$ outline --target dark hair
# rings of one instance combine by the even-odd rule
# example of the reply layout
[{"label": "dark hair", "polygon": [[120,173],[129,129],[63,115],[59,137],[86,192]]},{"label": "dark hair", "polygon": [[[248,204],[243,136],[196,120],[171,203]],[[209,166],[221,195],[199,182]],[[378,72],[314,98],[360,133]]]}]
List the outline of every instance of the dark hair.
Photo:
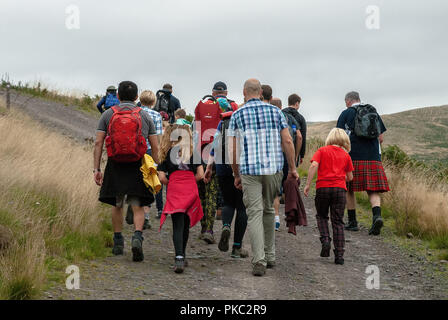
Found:
[{"label": "dark hair", "polygon": [[270,101],[272,98],[272,88],[268,85],[263,85],[261,86],[262,90],[262,95],[264,100]]},{"label": "dark hair", "polygon": [[296,94],[291,94],[288,98],[288,105],[290,106],[295,105],[298,101],[299,105],[301,101],[302,100],[300,96]]},{"label": "dark hair", "polygon": [[174,114],[174,115],[179,117],[181,118],[185,118],[186,116],[186,111],[183,109],[177,109]]},{"label": "dark hair", "polygon": [[167,83],[168,84],[164,84],[163,87],[163,89],[168,90],[172,90],[172,85]]},{"label": "dark hair", "polygon": [[138,88],[136,84],[134,82],[130,81],[124,81],[119,84],[118,91],[118,93],[120,101],[134,101],[137,99],[138,95]]}]

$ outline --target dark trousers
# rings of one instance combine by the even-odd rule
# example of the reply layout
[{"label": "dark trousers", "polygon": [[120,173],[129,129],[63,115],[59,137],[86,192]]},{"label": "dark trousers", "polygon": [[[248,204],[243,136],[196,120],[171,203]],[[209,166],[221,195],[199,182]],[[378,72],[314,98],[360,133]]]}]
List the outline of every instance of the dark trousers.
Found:
[{"label": "dark trousers", "polygon": [[156,203],[157,211],[163,211],[163,190],[164,188],[162,184],[162,187],[159,193],[157,193],[155,197],[156,199]]},{"label": "dark trousers", "polygon": [[171,215],[173,224],[173,241],[175,249],[175,256],[185,256],[186,252],[186,248],[189,236],[190,220],[188,215],[183,213],[175,213]]},{"label": "dark trousers", "polygon": [[219,188],[221,192],[223,198],[222,221],[223,225],[231,226],[236,210],[236,214],[234,230],[234,243],[241,245],[242,243],[247,226],[247,218],[246,209],[243,202],[243,196],[242,191],[235,188],[234,185],[234,180],[233,176],[218,176],[218,180]]},{"label": "dark trousers", "polygon": [[345,242],[343,217],[346,204],[346,190],[341,188],[320,188],[316,190],[315,204],[317,213],[316,217],[320,236],[321,243],[326,242],[332,242],[329,233],[328,221],[329,210],[333,232],[333,241],[336,255],[343,257]]}]

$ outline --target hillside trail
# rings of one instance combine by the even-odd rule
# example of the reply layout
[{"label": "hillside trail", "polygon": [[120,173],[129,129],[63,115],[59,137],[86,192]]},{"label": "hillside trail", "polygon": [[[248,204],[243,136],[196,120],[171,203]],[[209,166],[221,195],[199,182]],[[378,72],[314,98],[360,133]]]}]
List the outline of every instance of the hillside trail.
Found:
[{"label": "hillside trail", "polygon": [[[198,238],[200,230],[199,224],[191,229],[187,252],[188,266],[183,274],[173,273],[174,251],[171,238],[172,224],[169,217],[159,233],[159,221],[155,217],[155,208],[151,209],[151,229],[144,231],[144,241],[143,245],[145,258],[143,262],[132,262],[130,243],[133,227],[124,223],[125,255],[78,263],[80,274],[80,289],[68,290],[64,283],[55,283],[43,294],[42,299],[204,299],[208,300],[247,299],[448,299],[448,281],[438,275],[436,265],[415,257],[379,237],[369,236],[367,229],[361,228],[359,232],[346,232],[346,245],[345,262],[343,266],[335,265],[333,254],[328,258],[320,258],[320,246],[313,197],[304,199],[308,220],[308,227],[298,227],[297,235],[288,234],[283,220],[280,232],[276,232],[276,268],[267,270],[265,277],[252,277],[250,259],[232,259],[229,252],[220,252],[216,244],[208,245]],[[81,141],[93,137],[98,120],[72,107],[12,92],[12,105],[20,108],[33,118],[56,130]],[[380,289],[368,289],[366,285],[366,267],[376,265],[380,273]],[[214,227],[216,241],[220,237],[222,222],[217,220]],[[244,246],[250,252],[249,234],[245,233]]]}]

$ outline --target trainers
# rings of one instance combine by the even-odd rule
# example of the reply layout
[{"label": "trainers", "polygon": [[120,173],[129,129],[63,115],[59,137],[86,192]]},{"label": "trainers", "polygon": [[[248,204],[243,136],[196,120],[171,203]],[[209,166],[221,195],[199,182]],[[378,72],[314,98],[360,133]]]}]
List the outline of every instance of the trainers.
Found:
[{"label": "trainers", "polygon": [[249,255],[248,251],[242,248],[239,248],[233,247],[231,255],[232,258],[247,258]]},{"label": "trainers", "polygon": [[372,226],[369,231],[369,235],[380,235],[380,231],[383,226],[383,221],[381,217],[380,216],[375,219],[374,220]]},{"label": "trainers", "polygon": [[145,219],[143,227],[143,230],[150,229],[151,229],[151,225],[150,224],[149,219]]},{"label": "trainers", "polygon": [[320,255],[322,257],[330,257],[330,254],[331,246],[330,242],[324,242],[323,244],[322,242],[322,247]]},{"label": "trainers", "polygon": [[202,238],[205,242],[209,244],[213,244],[216,243],[212,232],[206,231],[208,232],[203,233]]},{"label": "trainers", "polygon": [[275,267],[276,263],[275,261],[267,261],[267,265],[266,268],[271,269],[273,269]]},{"label": "trainers", "polygon": [[175,258],[174,271],[176,273],[183,273],[185,266],[185,259],[183,258]]},{"label": "trainers", "polygon": [[124,239],[123,237],[119,239],[118,239],[114,237],[113,241],[114,243],[113,247],[112,252],[114,255],[123,255],[124,251]]},{"label": "trainers", "polygon": [[280,222],[276,222],[275,225],[275,231],[279,231],[280,226]]},{"label": "trainers", "polygon": [[266,271],[266,267],[260,263],[256,263],[253,267],[252,275],[253,274],[255,276],[261,276],[265,275]]},{"label": "trainers", "polygon": [[133,206],[129,205],[128,204],[126,217],[125,219],[127,224],[131,225],[134,224],[133,217],[133,212],[132,207]]},{"label": "trainers", "polygon": [[138,262],[139,262],[143,261],[144,257],[142,246],[142,241],[144,240],[134,235],[132,238],[132,245],[133,261]]},{"label": "trainers", "polygon": [[345,226],[345,230],[352,231],[359,231],[358,225],[356,220],[354,221],[349,221],[349,223]]},{"label": "trainers", "polygon": [[162,213],[161,209],[160,212],[159,210],[156,216],[157,219],[160,219],[162,214]]},{"label": "trainers", "polygon": [[231,230],[229,226],[224,226],[222,229],[221,237],[218,246],[219,250],[223,252],[227,252],[229,249],[229,241],[231,233]]},{"label": "trainers", "polygon": [[341,257],[335,257],[335,264],[339,265],[343,265],[344,263],[344,259]]}]

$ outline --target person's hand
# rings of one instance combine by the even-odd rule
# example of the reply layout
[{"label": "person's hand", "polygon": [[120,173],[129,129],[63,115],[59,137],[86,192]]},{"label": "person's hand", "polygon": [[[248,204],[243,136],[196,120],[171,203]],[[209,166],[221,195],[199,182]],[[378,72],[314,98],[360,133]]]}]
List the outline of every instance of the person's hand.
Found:
[{"label": "person's hand", "polygon": [[304,194],[307,198],[308,197],[310,189],[310,186],[308,185],[306,185],[304,189]]},{"label": "person's hand", "polygon": [[102,172],[97,171],[97,172],[94,173],[94,179],[95,183],[99,186],[101,186],[103,182],[103,176]]},{"label": "person's hand", "polygon": [[212,174],[212,170],[207,167],[206,171],[203,178],[204,181],[207,185],[210,182]]},{"label": "person's hand", "polygon": [[234,180],[234,185],[236,189],[241,190],[242,190],[242,186],[241,177],[239,176],[237,177],[235,177]]},{"label": "person's hand", "polygon": [[297,180],[299,179],[299,176],[296,170],[292,171],[289,171],[288,174],[287,179],[291,178],[295,178],[293,179]]}]

